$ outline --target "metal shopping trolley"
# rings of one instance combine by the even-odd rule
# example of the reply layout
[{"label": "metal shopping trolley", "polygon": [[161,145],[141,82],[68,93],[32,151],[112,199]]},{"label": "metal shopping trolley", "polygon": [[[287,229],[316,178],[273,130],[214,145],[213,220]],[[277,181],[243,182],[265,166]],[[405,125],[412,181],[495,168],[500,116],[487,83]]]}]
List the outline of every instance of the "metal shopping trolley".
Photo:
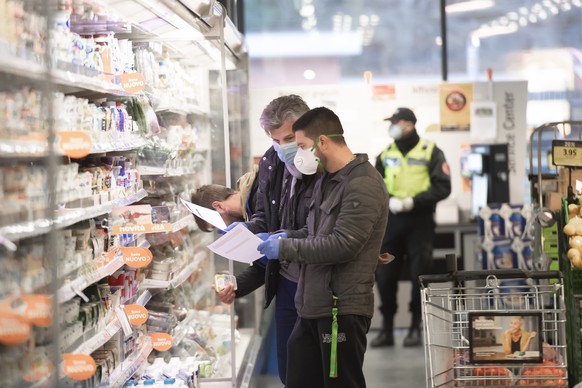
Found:
[{"label": "metal shopping trolley", "polygon": [[[423,310],[424,335],[427,387],[487,387],[527,386],[531,387],[568,386],[564,291],[561,273],[556,271],[526,271],[517,269],[493,271],[461,271],[443,275],[426,275],[420,277]],[[519,324],[521,331],[514,329]]]}]

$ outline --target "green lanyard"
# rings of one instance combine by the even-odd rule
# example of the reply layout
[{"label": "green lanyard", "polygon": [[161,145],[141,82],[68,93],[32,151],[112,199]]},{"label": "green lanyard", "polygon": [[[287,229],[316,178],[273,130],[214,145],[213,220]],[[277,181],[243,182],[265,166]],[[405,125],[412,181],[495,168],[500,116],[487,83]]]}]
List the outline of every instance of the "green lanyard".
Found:
[{"label": "green lanyard", "polygon": [[333,296],[332,321],[332,340],[331,344],[330,367],[330,378],[337,378],[337,344],[338,326],[337,315],[338,311],[337,304],[338,299],[334,294]]},{"label": "green lanyard", "polygon": [[[316,138],[314,141],[314,143],[310,150],[311,151],[315,150],[315,149],[317,146],[319,139],[320,138]],[[325,135],[323,136],[330,137],[342,137],[345,135],[341,134],[328,134],[330,135]]]}]

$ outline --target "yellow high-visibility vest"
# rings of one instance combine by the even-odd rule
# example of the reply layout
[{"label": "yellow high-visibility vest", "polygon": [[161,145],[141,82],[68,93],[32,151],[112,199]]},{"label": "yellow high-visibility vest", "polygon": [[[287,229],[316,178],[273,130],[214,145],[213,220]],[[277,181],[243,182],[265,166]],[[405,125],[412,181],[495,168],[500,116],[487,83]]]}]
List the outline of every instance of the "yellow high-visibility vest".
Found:
[{"label": "yellow high-visibility vest", "polygon": [[422,138],[415,147],[404,156],[395,144],[390,145],[381,155],[382,162],[384,166],[384,179],[389,195],[400,198],[412,197],[430,188],[430,173],[428,169],[431,157],[435,144]]}]

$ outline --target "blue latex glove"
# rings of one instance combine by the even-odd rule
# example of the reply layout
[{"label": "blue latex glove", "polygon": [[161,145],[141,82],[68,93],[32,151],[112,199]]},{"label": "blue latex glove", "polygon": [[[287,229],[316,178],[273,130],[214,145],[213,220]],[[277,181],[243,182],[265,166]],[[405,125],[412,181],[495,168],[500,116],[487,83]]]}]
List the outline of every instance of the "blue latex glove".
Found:
[{"label": "blue latex glove", "polygon": [[275,233],[270,235],[268,238],[269,240],[274,239],[279,239],[281,238],[286,239],[288,237],[287,233],[283,232],[278,232],[280,233]]},{"label": "blue latex glove", "polygon": [[259,244],[257,248],[258,251],[265,256],[270,260],[277,260],[279,255],[280,237],[275,239],[269,239]]},{"label": "blue latex glove", "polygon": [[248,228],[245,222],[234,222],[229,225],[223,230],[218,229],[217,232],[222,235],[227,233],[229,231],[236,227],[238,224],[242,224],[244,227],[248,229]]},{"label": "blue latex glove", "polygon": [[255,235],[263,241],[267,240],[270,236],[269,233],[265,232],[261,233],[258,233]]}]

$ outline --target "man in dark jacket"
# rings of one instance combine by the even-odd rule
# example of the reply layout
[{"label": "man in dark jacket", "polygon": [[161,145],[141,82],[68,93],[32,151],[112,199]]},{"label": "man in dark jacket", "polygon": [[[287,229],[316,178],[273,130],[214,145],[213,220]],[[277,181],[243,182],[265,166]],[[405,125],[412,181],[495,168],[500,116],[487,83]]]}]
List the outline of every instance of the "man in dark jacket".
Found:
[{"label": "man in dark jacket", "polygon": [[286,235],[270,238],[259,245],[259,249],[270,261],[278,258],[282,266],[299,263],[301,269],[295,303],[299,317],[288,342],[287,388],[317,387],[366,387],[362,369],[366,344],[366,338],[374,308],[374,275],[388,213],[388,198],[385,185],[365,154],[354,155],[346,145],[340,120],[331,110],[322,107],[313,109],[297,120],[293,126],[299,148],[295,157],[295,166],[305,174],[316,172],[319,162],[326,171],[316,184],[306,226],[300,231],[285,231]]},{"label": "man in dark jacket", "polygon": [[420,138],[415,128],[416,116],[409,108],[399,108],[392,116],[386,119],[391,123],[389,131],[395,142],[379,155],[376,161],[376,168],[383,176],[390,198],[390,216],[381,250],[397,257],[391,264],[377,267],[376,278],[381,299],[381,312],[383,316],[383,326],[378,336],[371,343],[371,347],[393,346],[394,342],[393,331],[394,319],[397,309],[398,280],[404,263],[404,254],[408,263],[412,286],[410,308],[412,319],[409,330],[403,345],[409,347],[421,345],[421,301],[418,277],[429,269],[432,256],[435,227],[434,214],[437,202],[447,197],[451,191],[451,185],[449,168],[443,153],[433,142]]},{"label": "man in dark jacket", "polygon": [[[309,109],[300,96],[289,95],[274,99],[263,110],[260,120],[261,126],[273,141],[273,145],[263,156],[259,164],[256,210],[249,222],[244,223],[246,227],[255,234],[276,232],[282,229],[302,229],[306,223],[309,203],[317,176],[304,175],[299,172],[293,162],[297,149],[297,145],[292,127],[293,123]],[[299,264],[280,267],[278,260],[265,263],[257,262],[236,277],[238,288],[236,292],[230,287],[218,293],[218,299],[226,303],[231,303],[234,298],[244,296],[265,284],[265,309],[275,296],[275,316],[279,373],[281,380],[285,384],[287,359],[287,341],[297,318],[294,301],[299,273]]]}]

